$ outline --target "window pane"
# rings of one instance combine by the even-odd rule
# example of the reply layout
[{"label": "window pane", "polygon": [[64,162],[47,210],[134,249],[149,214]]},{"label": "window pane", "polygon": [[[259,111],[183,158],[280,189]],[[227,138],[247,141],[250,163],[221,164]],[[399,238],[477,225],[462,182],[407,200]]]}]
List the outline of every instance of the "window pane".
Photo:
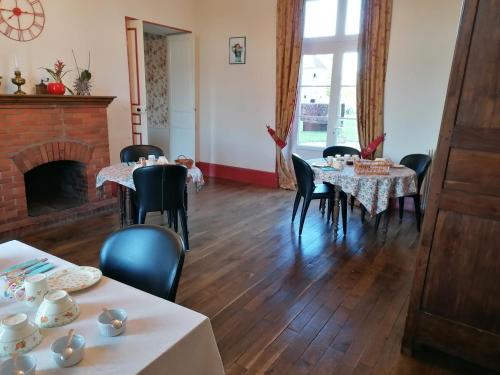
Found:
[{"label": "window pane", "polygon": [[337,138],[336,144],[348,145],[355,148],[359,149],[359,145],[357,125],[357,119],[352,119],[350,120],[337,120],[337,126],[335,130],[337,134],[336,135],[336,140]]},{"label": "window pane", "polygon": [[342,68],[341,85],[350,86],[356,86],[357,70],[357,59],[358,55],[357,52],[350,52],[348,53],[344,53],[343,55]]},{"label": "window pane", "polygon": [[352,86],[353,87],[342,87],[341,90],[340,97],[339,118],[357,118],[356,107],[356,87]]},{"label": "window pane", "polygon": [[345,35],[354,35],[359,34],[360,22],[361,0],[348,0],[347,7],[345,26]]},{"label": "window pane", "polygon": [[302,87],[300,93],[299,124],[298,145],[318,146],[322,147],[326,146],[328,120],[330,96],[330,86],[325,87]]},{"label": "window pane", "polygon": [[304,38],[322,37],[329,36],[334,36],[336,33],[337,5],[337,0],[306,0],[304,32]]},{"label": "window pane", "polygon": [[302,61],[301,84],[303,86],[330,86],[331,84],[332,67],[333,59],[333,54],[327,54],[323,55],[304,55]]}]

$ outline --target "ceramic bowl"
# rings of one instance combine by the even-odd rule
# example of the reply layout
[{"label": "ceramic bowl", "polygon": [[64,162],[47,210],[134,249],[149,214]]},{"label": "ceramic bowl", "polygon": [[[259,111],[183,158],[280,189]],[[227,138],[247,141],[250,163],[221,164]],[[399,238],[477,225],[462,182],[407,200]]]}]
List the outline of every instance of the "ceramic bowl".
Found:
[{"label": "ceramic bowl", "polygon": [[54,341],[50,347],[52,356],[57,365],[61,367],[70,367],[75,365],[81,361],[84,357],[85,341],[84,337],[80,335],[74,335],[72,339],[71,346],[74,352],[66,359],[62,359],[61,355],[66,345],[67,340],[67,336],[61,337]]},{"label": "ceramic bowl", "polygon": [[39,327],[46,328],[57,327],[65,325],[75,320],[79,314],[79,310],[78,306],[70,295],[65,290],[53,290],[46,294],[42,303],[38,309],[35,318],[35,322]]},{"label": "ceramic bowl", "polygon": [[115,329],[111,323],[111,320],[105,312],[101,313],[98,317],[98,327],[101,335],[110,337],[111,336],[116,336],[121,334],[125,331],[126,327],[127,315],[126,311],[122,309],[109,309],[110,314],[115,318],[122,321],[122,327],[119,329]]},{"label": "ceramic bowl", "polygon": [[0,374],[10,375],[15,373],[14,369],[20,370],[24,372],[24,375],[35,375],[36,371],[36,360],[34,356],[28,355],[19,355],[16,360],[16,367],[14,367],[14,362],[12,358],[9,359],[3,363],[0,367]]},{"label": "ceramic bowl", "polygon": [[31,350],[37,346],[42,340],[42,336],[37,326],[29,320],[27,314],[22,313],[9,316],[3,319],[0,324],[0,356],[8,356],[15,352],[23,353]]}]

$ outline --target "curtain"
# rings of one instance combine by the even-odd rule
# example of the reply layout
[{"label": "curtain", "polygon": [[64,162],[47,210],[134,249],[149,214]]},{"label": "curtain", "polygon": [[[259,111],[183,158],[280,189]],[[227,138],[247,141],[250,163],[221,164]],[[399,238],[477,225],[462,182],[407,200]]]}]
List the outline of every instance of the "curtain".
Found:
[{"label": "curtain", "polygon": [[[359,60],[357,82],[357,98],[358,132],[361,149],[365,149],[375,138],[384,134],[384,125],[383,121],[384,109],[384,91],[390,32],[392,9],[392,0],[362,0],[361,23],[358,51]],[[383,143],[376,150],[375,156],[380,157],[383,151]]]},{"label": "curtain", "polygon": [[297,91],[302,49],[303,28],[304,20],[304,0],[277,0],[277,40],[276,97],[276,118],[275,133],[272,129],[268,129],[276,143],[276,164],[279,181],[279,187],[287,189],[295,189],[295,185],[294,178],[286,158],[283,152],[283,148],[286,147],[287,142],[293,123],[296,105]]}]

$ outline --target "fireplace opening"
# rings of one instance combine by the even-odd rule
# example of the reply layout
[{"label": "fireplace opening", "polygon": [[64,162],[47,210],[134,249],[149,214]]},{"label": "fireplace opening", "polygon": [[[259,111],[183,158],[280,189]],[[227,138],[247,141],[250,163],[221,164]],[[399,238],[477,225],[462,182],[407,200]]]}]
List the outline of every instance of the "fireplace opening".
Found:
[{"label": "fireplace opening", "polygon": [[50,162],[36,167],[24,174],[28,213],[29,216],[36,216],[79,206],[87,202],[87,189],[86,168],[84,163],[73,161],[66,160]]}]

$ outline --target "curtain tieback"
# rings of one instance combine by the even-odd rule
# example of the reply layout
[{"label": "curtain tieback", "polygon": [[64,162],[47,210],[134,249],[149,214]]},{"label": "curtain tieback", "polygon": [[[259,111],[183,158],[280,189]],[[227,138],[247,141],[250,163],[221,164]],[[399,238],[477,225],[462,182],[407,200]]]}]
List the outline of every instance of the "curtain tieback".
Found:
[{"label": "curtain tieback", "polygon": [[282,149],[287,145],[287,142],[280,138],[276,133],[274,129],[272,129],[268,124],[267,126],[267,130],[269,134],[273,139],[275,141],[276,145]]},{"label": "curtain tieback", "polygon": [[386,134],[385,132],[384,134],[379,136],[372,141],[367,147],[362,149],[361,152],[361,157],[365,159],[370,157],[376,150],[379,145],[384,141]]}]

